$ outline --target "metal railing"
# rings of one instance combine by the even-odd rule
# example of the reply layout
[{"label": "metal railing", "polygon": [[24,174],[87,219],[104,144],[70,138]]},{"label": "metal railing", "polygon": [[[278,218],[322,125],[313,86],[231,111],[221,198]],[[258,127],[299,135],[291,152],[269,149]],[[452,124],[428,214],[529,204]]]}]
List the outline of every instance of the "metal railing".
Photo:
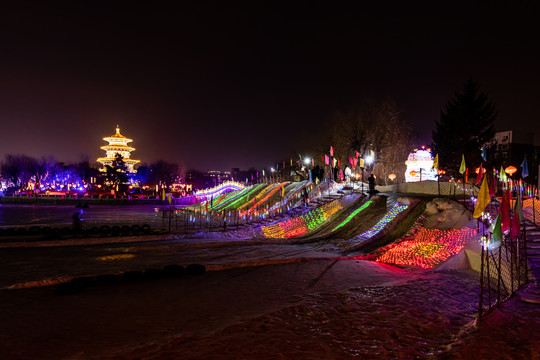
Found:
[{"label": "metal railing", "polygon": [[489,314],[497,307],[528,282],[528,268],[526,248],[526,234],[524,228],[522,234],[514,239],[506,238],[498,249],[490,249],[485,246],[482,247],[481,260],[480,283],[478,317],[481,319]]}]

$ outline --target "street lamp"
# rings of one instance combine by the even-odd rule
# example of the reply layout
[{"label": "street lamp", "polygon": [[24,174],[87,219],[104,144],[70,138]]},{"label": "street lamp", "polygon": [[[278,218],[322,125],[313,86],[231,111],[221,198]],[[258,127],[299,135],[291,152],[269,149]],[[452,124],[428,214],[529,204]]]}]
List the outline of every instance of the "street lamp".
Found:
[{"label": "street lamp", "polygon": [[311,163],[311,159],[309,157],[305,157],[303,162],[304,162],[305,165],[309,165]]},{"label": "street lamp", "polygon": [[365,161],[367,165],[369,165],[374,161],[374,157],[372,155],[368,155],[365,157]]}]

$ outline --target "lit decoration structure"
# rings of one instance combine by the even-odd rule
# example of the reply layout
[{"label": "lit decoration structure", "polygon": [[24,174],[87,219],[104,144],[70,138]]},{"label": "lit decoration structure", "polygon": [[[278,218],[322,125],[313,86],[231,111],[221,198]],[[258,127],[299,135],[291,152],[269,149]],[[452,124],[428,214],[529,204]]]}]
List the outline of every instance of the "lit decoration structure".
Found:
[{"label": "lit decoration structure", "polygon": [[213,197],[217,197],[226,192],[229,192],[241,190],[245,188],[245,186],[239,182],[227,181],[215,187],[198,191],[194,194],[196,197],[205,198],[207,201]]},{"label": "lit decoration structure", "polygon": [[217,207],[214,207],[214,210],[221,211],[236,209],[241,206],[247,203],[251,199],[252,199],[254,194],[258,193],[263,187],[266,187],[266,184],[258,184],[251,186],[247,187],[240,191],[238,191],[226,197],[226,200],[222,200]]},{"label": "lit decoration structure", "polygon": [[[240,212],[240,216],[244,216],[248,214],[252,213],[263,207],[266,202],[286,185],[289,183],[285,182],[280,184],[276,184],[269,189],[265,189],[264,191],[257,195],[253,204],[250,202],[246,203],[248,206],[248,209]],[[252,204],[250,208],[249,206],[250,204]]]},{"label": "lit decoration structure", "polygon": [[344,226],[345,225],[357,215],[369,206],[372,202],[373,201],[369,200],[353,212],[341,223],[332,230],[332,232]]},{"label": "lit decoration structure", "polygon": [[102,146],[101,149],[106,151],[106,157],[101,157],[96,160],[104,166],[100,171],[105,171],[105,166],[111,166],[115,158],[116,154],[120,154],[123,158],[124,164],[125,162],[127,168],[127,172],[131,173],[135,173],[134,165],[140,162],[140,160],[130,159],[131,153],[136,149],[127,145],[127,144],[134,141],[120,134],[120,130],[117,124],[116,132],[113,136],[102,138],[110,144],[108,145]]},{"label": "lit decoration structure", "polygon": [[289,238],[301,236],[308,234],[308,232],[315,230],[342,208],[341,204],[336,200],[333,201],[311,211],[298,217],[276,223],[272,225],[262,227],[262,232],[266,238]]},{"label": "lit decoration structure", "polygon": [[437,171],[431,167],[433,167],[433,158],[429,150],[422,147],[422,149],[416,149],[414,152],[410,153],[406,162],[407,168],[405,172],[405,178],[406,182],[414,182],[422,180],[437,180]]},{"label": "lit decoration structure", "polygon": [[421,228],[416,234],[397,244],[393,244],[381,249],[383,253],[375,259],[379,262],[388,263],[399,265],[411,265],[423,268],[433,268],[439,265],[450,257],[458,253],[469,241],[475,237],[477,229],[465,228],[458,230],[443,230]]},{"label": "lit decoration structure", "polygon": [[374,236],[380,232],[393,220],[403,211],[408,208],[408,205],[401,205],[397,202],[383,217],[377,224],[370,229],[363,233],[359,235],[354,239],[356,239],[364,241]]}]

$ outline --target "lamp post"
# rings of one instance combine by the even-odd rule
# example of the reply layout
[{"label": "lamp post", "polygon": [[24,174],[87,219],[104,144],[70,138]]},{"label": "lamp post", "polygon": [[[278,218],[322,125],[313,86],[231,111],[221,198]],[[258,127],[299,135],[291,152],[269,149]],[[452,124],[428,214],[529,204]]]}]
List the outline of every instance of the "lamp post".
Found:
[{"label": "lamp post", "polygon": [[[374,160],[374,157],[371,155],[367,155],[364,159],[365,164],[368,166],[372,164]],[[363,192],[363,188],[365,179],[364,174],[365,167],[362,167],[362,194]]]}]

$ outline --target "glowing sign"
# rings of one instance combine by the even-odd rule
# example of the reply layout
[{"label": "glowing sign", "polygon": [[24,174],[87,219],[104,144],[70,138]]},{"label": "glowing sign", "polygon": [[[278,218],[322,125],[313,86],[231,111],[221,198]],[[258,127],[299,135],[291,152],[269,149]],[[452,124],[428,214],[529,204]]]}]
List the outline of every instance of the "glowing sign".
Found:
[{"label": "glowing sign", "polygon": [[414,152],[409,154],[408,159],[405,164],[407,165],[407,169],[405,172],[405,178],[406,182],[411,182],[429,180],[437,180],[437,171],[431,167],[433,167],[433,158],[429,150],[419,149]]}]

